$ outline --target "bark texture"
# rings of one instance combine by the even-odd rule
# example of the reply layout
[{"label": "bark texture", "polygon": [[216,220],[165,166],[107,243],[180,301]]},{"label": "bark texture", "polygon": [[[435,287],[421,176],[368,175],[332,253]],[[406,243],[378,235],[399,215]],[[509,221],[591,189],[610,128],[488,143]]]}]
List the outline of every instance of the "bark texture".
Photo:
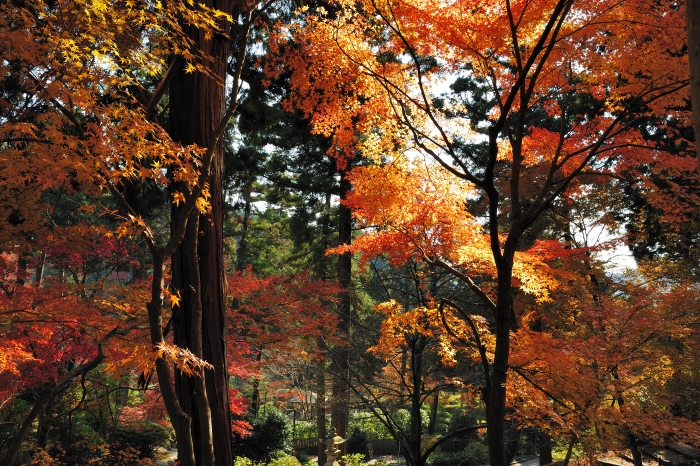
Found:
[{"label": "bark texture", "polygon": [[[215,464],[225,466],[232,464],[231,445],[231,426],[228,387],[228,377],[225,342],[225,279],[223,261],[223,198],[222,185],[223,163],[223,145],[220,139],[215,149],[209,180],[211,212],[199,219],[199,229],[189,228],[184,240],[172,258],[173,284],[182,295],[182,302],[175,312],[175,343],[188,348],[201,337],[203,358],[214,366],[214,370],[206,371],[204,383],[207,402],[211,426],[200,425],[207,416],[197,411],[203,408],[196,385],[200,384],[182,375],[177,376],[178,396],[184,411],[193,419],[193,433],[197,463],[206,465],[207,431],[212,430]],[[195,28],[187,27],[188,32],[198,48],[209,57],[205,64],[220,81],[198,73],[185,73],[182,66],[175,74],[170,86],[170,133],[173,139],[184,144],[196,144],[206,148],[225,111],[225,89],[222,84],[225,80],[229,49],[228,38],[216,35],[209,40],[205,40],[203,33]],[[229,0],[203,0],[203,5],[230,13],[235,5]],[[195,247],[197,252],[198,268],[187,260],[188,249]],[[201,325],[193,326],[193,317],[201,305]],[[177,224],[179,211],[176,207],[173,212],[173,224]],[[196,211],[191,214],[190,221],[200,214]],[[222,23],[225,30],[229,27]]]}]

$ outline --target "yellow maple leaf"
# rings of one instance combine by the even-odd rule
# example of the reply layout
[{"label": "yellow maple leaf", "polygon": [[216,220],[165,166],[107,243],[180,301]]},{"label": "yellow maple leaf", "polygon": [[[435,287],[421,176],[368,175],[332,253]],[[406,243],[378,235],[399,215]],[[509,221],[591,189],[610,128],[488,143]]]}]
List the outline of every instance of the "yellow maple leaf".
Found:
[{"label": "yellow maple leaf", "polygon": [[179,302],[180,304],[181,299],[179,291],[175,294],[171,294],[169,297],[170,302],[172,307],[179,307]]},{"label": "yellow maple leaf", "polygon": [[173,203],[175,203],[178,207],[181,201],[182,202],[184,203],[186,200],[185,196],[180,192],[179,191],[175,191],[173,194]]}]

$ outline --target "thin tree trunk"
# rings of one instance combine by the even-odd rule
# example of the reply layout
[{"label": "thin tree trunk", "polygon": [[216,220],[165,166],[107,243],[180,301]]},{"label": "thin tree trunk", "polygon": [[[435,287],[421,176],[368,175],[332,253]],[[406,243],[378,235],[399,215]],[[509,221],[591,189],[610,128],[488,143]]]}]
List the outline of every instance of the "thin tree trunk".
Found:
[{"label": "thin tree trunk", "polygon": [[40,255],[40,258],[35,270],[35,274],[34,281],[35,287],[40,288],[43,277],[46,257],[46,253],[42,251]]},{"label": "thin tree trunk", "polygon": [[643,466],[642,456],[641,452],[638,447],[635,435],[630,432],[627,436],[629,446],[632,454],[632,458],[634,466]]},{"label": "thin tree trunk", "polygon": [[[351,299],[351,280],[352,266],[350,252],[339,255],[337,268],[339,285],[342,291],[339,297],[338,312],[339,321],[338,328],[338,334],[347,344],[335,348],[332,402],[332,426],[336,429],[337,435],[347,439],[347,429],[349,417],[349,391],[346,380],[349,376],[349,354]],[[338,236],[340,245],[351,244],[351,233],[352,221],[350,209],[342,204],[339,207],[339,227]],[[342,200],[350,190],[350,184],[345,176],[345,172],[341,172],[340,189]]]},{"label": "thin tree trunk", "polygon": [[409,434],[410,462],[413,466],[421,466],[424,462],[421,453],[422,423],[421,410],[421,390],[423,383],[422,375],[423,365],[423,354],[426,344],[426,337],[422,335],[418,335],[412,347],[411,358],[411,376],[412,386],[410,387],[411,393],[411,407],[410,430]]},{"label": "thin tree trunk", "polygon": [[[319,439],[325,439],[327,435],[326,428],[326,404],[325,400],[326,396],[326,381],[325,377],[326,365],[324,360],[319,360],[317,367],[317,397],[316,401],[317,417],[317,435]],[[326,463],[327,459],[325,451],[325,444],[319,441],[317,446],[318,466],[322,466]]]},{"label": "thin tree trunk", "polygon": [[499,267],[498,274],[498,299],[495,312],[495,334],[496,342],[491,376],[490,389],[486,402],[487,414],[487,436],[489,451],[489,460],[490,466],[506,466],[506,448],[504,436],[505,432],[506,394],[505,388],[508,365],[508,359],[510,342],[511,306],[511,293],[512,261],[504,266]]},{"label": "thin tree trunk", "polygon": [[696,0],[687,0],[684,4],[686,11],[686,18],[687,40],[691,87],[691,102],[696,149],[698,160],[698,166],[700,170],[700,148],[698,145],[700,142],[700,3]]},{"label": "thin tree trunk", "polygon": [[250,219],[252,199],[252,181],[248,180],[245,184],[244,189],[244,213],[242,223],[241,235],[239,245],[237,252],[237,261],[236,270],[242,273],[245,269],[247,260],[248,242],[248,235],[250,223]]},{"label": "thin tree trunk", "polygon": [[544,466],[549,464],[553,462],[552,451],[552,445],[551,440],[548,434],[541,429],[538,429],[536,436],[537,442],[538,451],[538,455],[540,459],[540,465]]},{"label": "thin tree trunk", "polygon": [[[194,344],[192,339],[196,331],[201,337],[201,327],[195,328],[193,318],[196,295],[193,285],[193,270],[189,267],[188,255],[188,247],[192,248],[192,243],[197,241],[197,231],[194,227],[198,222],[199,213],[195,211],[190,216],[183,242],[172,257],[172,285],[180,292],[181,300],[178,307],[173,307],[173,326],[174,342],[177,346],[193,350]],[[193,379],[176,368],[175,373],[175,387],[181,409],[191,417],[193,443],[197,464],[201,464],[202,453],[201,448],[200,422],[201,418],[196,408],[200,405],[196,402],[197,393]],[[177,212],[173,212],[173,222],[178,222]]]},{"label": "thin tree trunk", "polygon": [[[178,452],[178,459],[181,466],[196,466],[194,440],[192,429],[192,417],[184,410],[179,399],[170,364],[162,358],[157,358],[155,364],[162,397],[176,436]],[[162,315],[162,305],[161,298],[164,285],[164,258],[162,252],[152,249],[153,263],[153,273],[151,295],[151,300],[147,306],[152,345],[156,345],[164,342]]]},{"label": "thin tree trunk", "polygon": [[[204,336],[202,331],[203,325],[203,315],[201,291],[201,281],[199,272],[198,263],[196,235],[189,234],[189,244],[183,242],[187,256],[188,269],[192,272],[190,286],[191,298],[191,322],[189,342],[192,353],[199,358],[203,358]],[[200,370],[199,376],[194,376],[190,378],[191,385],[194,389],[194,402],[196,407],[195,412],[198,417],[200,462],[202,466],[214,466],[214,446],[212,428],[212,417],[209,405],[206,376],[204,370]],[[199,214],[195,212],[188,225],[191,233],[197,233],[199,229]]]},{"label": "thin tree trunk", "polygon": [[433,398],[431,406],[431,410],[430,419],[428,427],[428,435],[434,435],[436,424],[438,405],[439,407],[439,396],[440,390],[435,390],[433,394]]},{"label": "thin tree trunk", "polygon": [[566,455],[565,456],[562,466],[568,466],[569,463],[572,455],[573,449],[574,446],[577,441],[577,435],[573,434],[569,443]]},{"label": "thin tree trunk", "polygon": [[[248,236],[250,224],[250,219],[252,199],[252,182],[249,178],[245,183],[244,190],[244,213],[242,221],[242,227],[239,245],[237,252],[237,260],[236,271],[240,273],[244,272],[247,263],[248,243]],[[254,418],[258,418],[260,403],[259,389],[260,383],[260,378],[254,376],[251,397],[251,403],[249,408],[249,412]],[[256,352],[256,362],[260,363],[262,356],[262,347]],[[239,304],[238,299],[234,303],[234,307],[238,308]]]},{"label": "thin tree trunk", "polygon": [[[317,365],[317,398],[316,402],[317,408],[317,437],[320,439],[325,439],[327,435],[326,424],[326,359],[320,358]],[[325,211],[323,216],[322,235],[322,246],[324,251],[330,247],[329,241],[331,230],[331,193],[327,192],[325,196]],[[329,265],[328,257],[324,253],[320,261],[320,278],[325,281],[329,278]],[[317,447],[318,465],[323,466],[327,460],[327,456],[325,452],[325,444],[319,441]],[[325,345],[322,338],[318,338],[317,345],[320,352]],[[330,304],[326,302],[326,307]]]},{"label": "thin tree trunk", "polygon": [[[259,414],[260,402],[260,392],[259,388],[260,384],[260,380],[259,377],[254,377],[253,384],[251,396],[251,403],[249,411],[254,418],[257,418]],[[257,351],[256,358],[256,362],[260,363],[262,356],[262,347]]]},{"label": "thin tree trunk", "polygon": [[37,428],[37,439],[36,443],[39,448],[45,449],[48,441],[49,433],[55,422],[55,418],[52,414],[56,405],[59,404],[64,397],[70,385],[65,385],[58,391],[54,391],[53,395],[39,416],[39,420]]}]

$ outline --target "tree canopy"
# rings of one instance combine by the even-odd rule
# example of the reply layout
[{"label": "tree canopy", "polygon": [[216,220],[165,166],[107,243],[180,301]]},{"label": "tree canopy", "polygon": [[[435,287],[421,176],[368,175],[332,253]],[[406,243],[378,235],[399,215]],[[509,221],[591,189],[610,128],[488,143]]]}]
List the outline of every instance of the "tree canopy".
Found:
[{"label": "tree canopy", "polygon": [[[318,436],[325,437],[327,371],[334,427],[344,434],[352,402],[375,417],[399,443],[410,466],[422,466],[450,439],[466,432],[485,433],[490,466],[506,466],[514,455],[511,434],[535,428],[539,436],[581,446],[587,454],[628,449],[636,466],[641,466],[642,446],[681,443],[700,447],[697,394],[698,353],[697,213],[700,202],[683,2],[660,0],[455,0],[338,0],[291,5],[285,2],[189,1],[8,0],[0,3],[0,369],[0,461],[5,465],[79,457],[83,442],[105,445],[99,464],[147,461],[148,448],[127,449],[129,433],[151,428],[175,437],[180,465],[231,465],[231,441],[244,442],[259,411],[261,385],[269,378],[281,385],[279,405],[298,387],[294,370],[310,370],[317,392]],[[484,409],[484,420],[432,435],[441,392],[458,393]],[[632,250],[624,271],[604,263],[604,253]],[[433,418],[426,427],[421,410],[430,404]],[[402,408],[410,414],[407,424],[393,416]],[[247,415],[246,394],[254,406]]]}]

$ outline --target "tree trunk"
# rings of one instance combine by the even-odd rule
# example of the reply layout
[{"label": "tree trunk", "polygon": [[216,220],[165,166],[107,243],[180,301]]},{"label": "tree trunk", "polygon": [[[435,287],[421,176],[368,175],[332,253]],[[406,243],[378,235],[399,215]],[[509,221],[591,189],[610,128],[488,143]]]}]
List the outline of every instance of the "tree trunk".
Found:
[{"label": "tree trunk", "polygon": [[[198,267],[197,242],[197,233],[199,229],[199,214],[195,212],[188,225],[190,232],[188,236],[189,243],[183,243],[183,249],[185,250],[188,270],[192,273],[190,285],[191,309],[190,318],[191,326],[187,329],[189,333],[187,340],[193,354],[199,358],[203,358],[205,337],[202,331],[203,325],[203,309],[201,291],[201,278]],[[192,389],[192,400],[195,412],[197,416],[195,424],[198,428],[198,449],[201,466],[214,466],[214,451],[212,427],[212,411],[209,402],[207,390],[207,378],[206,373],[211,371],[200,370],[198,376],[189,377],[188,383]]]},{"label": "tree trunk", "polygon": [[[252,391],[251,396],[251,402],[249,411],[251,415],[255,418],[257,418],[259,414],[260,402],[260,381],[259,377],[255,377],[253,381]],[[258,363],[258,367],[262,357],[262,347],[257,352],[256,356],[256,360]]]},{"label": "tree trunk", "polygon": [[36,401],[34,405],[24,420],[19,431],[11,444],[2,466],[13,466],[21,448],[22,443],[28,432],[38,415],[42,413],[54,393],[54,389],[52,388],[44,393],[40,399]]},{"label": "tree trunk", "polygon": [[[325,361],[322,360],[318,362],[317,369],[317,397],[316,401],[317,417],[317,437],[320,439],[325,439],[327,435],[326,428],[326,404],[325,400],[326,394],[326,381],[325,376],[326,366]],[[322,466],[326,463],[327,459],[325,452],[325,444],[319,441],[317,448],[318,462],[318,466]]]},{"label": "tree trunk", "polygon": [[237,252],[237,261],[236,270],[239,272],[243,272],[246,266],[248,245],[248,235],[250,223],[250,219],[252,199],[252,180],[248,179],[245,183],[244,190],[244,213],[242,221],[242,227],[239,245]]},{"label": "tree trunk", "polygon": [[505,464],[510,465],[513,461],[521,439],[521,429],[516,420],[512,419],[504,422],[505,429],[504,430],[505,456]]},{"label": "tree trunk", "polygon": [[489,460],[490,466],[506,466],[505,424],[506,404],[506,381],[510,341],[511,319],[512,310],[511,297],[512,257],[502,258],[498,266],[498,298],[495,311],[495,335],[496,341],[489,393],[486,402],[487,436],[489,451]]},{"label": "tree trunk", "polygon": [[[178,452],[178,461],[183,466],[196,466],[194,440],[192,426],[192,418],[185,410],[179,400],[177,390],[173,380],[173,375],[170,364],[162,358],[156,358],[155,365],[162,397],[176,436]],[[153,273],[151,295],[151,300],[147,306],[151,341],[154,346],[164,341],[161,298],[164,285],[164,258],[162,252],[152,249],[153,263]]]},{"label": "tree trunk", "polygon": [[427,337],[421,335],[417,335],[412,346],[411,359],[411,378],[412,382],[411,391],[411,416],[410,421],[409,444],[411,461],[408,463],[414,466],[421,466],[424,462],[421,452],[422,424],[421,409],[421,390],[423,383],[422,373],[423,367],[423,354],[426,344]]},{"label": "tree trunk", "polygon": [[436,389],[433,394],[433,398],[431,406],[431,411],[429,424],[428,429],[428,435],[434,435],[435,431],[437,416],[437,412],[439,404],[439,395],[440,391]]},{"label": "tree trunk", "polygon": [[203,329],[203,358],[214,366],[214,371],[206,371],[206,384],[214,435],[214,443],[217,465],[230,466],[233,460],[231,448],[231,423],[228,366],[226,347],[227,332],[226,323],[226,282],[223,255],[223,191],[222,186],[223,164],[223,149],[220,157],[214,157],[215,165],[210,178],[210,183],[212,211],[210,215],[201,217],[204,223],[199,230],[203,232],[198,249],[199,253],[202,289]]},{"label": "tree trunk", "polygon": [[550,438],[548,434],[542,430],[538,428],[536,436],[536,442],[538,449],[538,455],[540,459],[540,465],[544,466],[549,464],[553,462],[552,451],[552,443]]},{"label": "tree trunk", "polygon": [[691,102],[696,149],[698,160],[698,166],[700,170],[700,148],[697,147],[700,140],[700,3],[696,0],[685,1],[688,55],[690,71],[691,90]]},{"label": "tree trunk", "polygon": [[43,250],[40,255],[40,258],[35,270],[34,283],[37,288],[41,287],[41,283],[43,278],[46,258],[46,254]]},{"label": "tree trunk", "polygon": [[[335,348],[332,402],[332,426],[336,429],[337,435],[347,439],[347,428],[349,416],[349,389],[346,381],[349,376],[349,351],[350,329],[351,295],[351,278],[352,266],[350,253],[339,255],[337,268],[339,285],[342,289],[339,300],[337,313],[339,317],[338,334],[347,344]],[[339,208],[339,227],[338,236],[340,245],[351,244],[351,233],[352,221],[350,209],[341,204]],[[350,184],[345,176],[345,172],[341,172],[340,189],[342,200],[350,190]]]},{"label": "tree trunk", "polygon": [[[326,424],[326,359],[321,358],[318,362],[317,369],[317,398],[316,402],[317,416],[317,437],[320,439],[325,439],[327,435]],[[322,247],[325,252],[330,246],[330,236],[332,228],[331,223],[331,192],[325,193],[325,205],[323,217],[322,234]],[[320,257],[319,269],[319,273],[321,280],[329,280],[329,264],[328,257],[324,254]],[[327,460],[327,456],[325,452],[325,445],[320,441],[317,446],[318,466],[323,466]],[[320,353],[325,345],[322,338],[317,339],[317,345]],[[325,303],[327,307],[331,303]]]},{"label": "tree trunk", "polygon": [[577,441],[577,435],[573,434],[570,440],[564,460],[562,466],[568,466],[569,463],[572,456],[574,446]]},{"label": "tree trunk", "polygon": [[641,452],[638,447],[635,435],[630,432],[627,436],[629,446],[632,454],[632,458],[634,466],[643,466],[642,456]]},{"label": "tree trunk", "polygon": [[[205,452],[207,432],[211,429],[213,435],[214,457],[218,466],[230,466],[232,462],[231,445],[231,427],[225,342],[226,338],[225,313],[225,279],[223,261],[223,193],[221,180],[223,172],[223,146],[221,138],[215,149],[209,182],[211,212],[201,216],[200,229],[188,229],[186,238],[173,256],[172,267],[173,283],[182,295],[181,304],[175,314],[175,344],[189,348],[193,341],[186,335],[197,335],[202,340],[202,357],[215,367],[207,371],[203,382],[206,389],[204,393],[196,390],[197,381],[188,381],[178,376],[178,395],[184,411],[194,419],[194,441],[198,465],[209,455]],[[225,89],[219,82],[200,73],[186,73],[180,68],[173,78],[170,89],[170,134],[175,141],[207,147],[211,135],[224,115]],[[205,65],[223,82],[226,76],[229,48],[227,38],[215,35],[211,40],[205,39],[202,32],[192,26],[184,26],[197,47],[212,58]],[[229,0],[204,0],[199,3],[230,13],[234,4]],[[201,404],[200,395],[207,398],[211,421],[209,426],[200,425],[207,415],[197,412]],[[187,260],[188,248],[196,248],[200,269],[195,272]],[[200,327],[192,328],[193,314],[200,305],[202,316]],[[196,287],[198,292],[193,292],[194,278],[198,273],[202,287]],[[173,226],[177,222],[178,214],[176,206],[173,212]],[[191,216],[200,215],[195,210]]]}]

